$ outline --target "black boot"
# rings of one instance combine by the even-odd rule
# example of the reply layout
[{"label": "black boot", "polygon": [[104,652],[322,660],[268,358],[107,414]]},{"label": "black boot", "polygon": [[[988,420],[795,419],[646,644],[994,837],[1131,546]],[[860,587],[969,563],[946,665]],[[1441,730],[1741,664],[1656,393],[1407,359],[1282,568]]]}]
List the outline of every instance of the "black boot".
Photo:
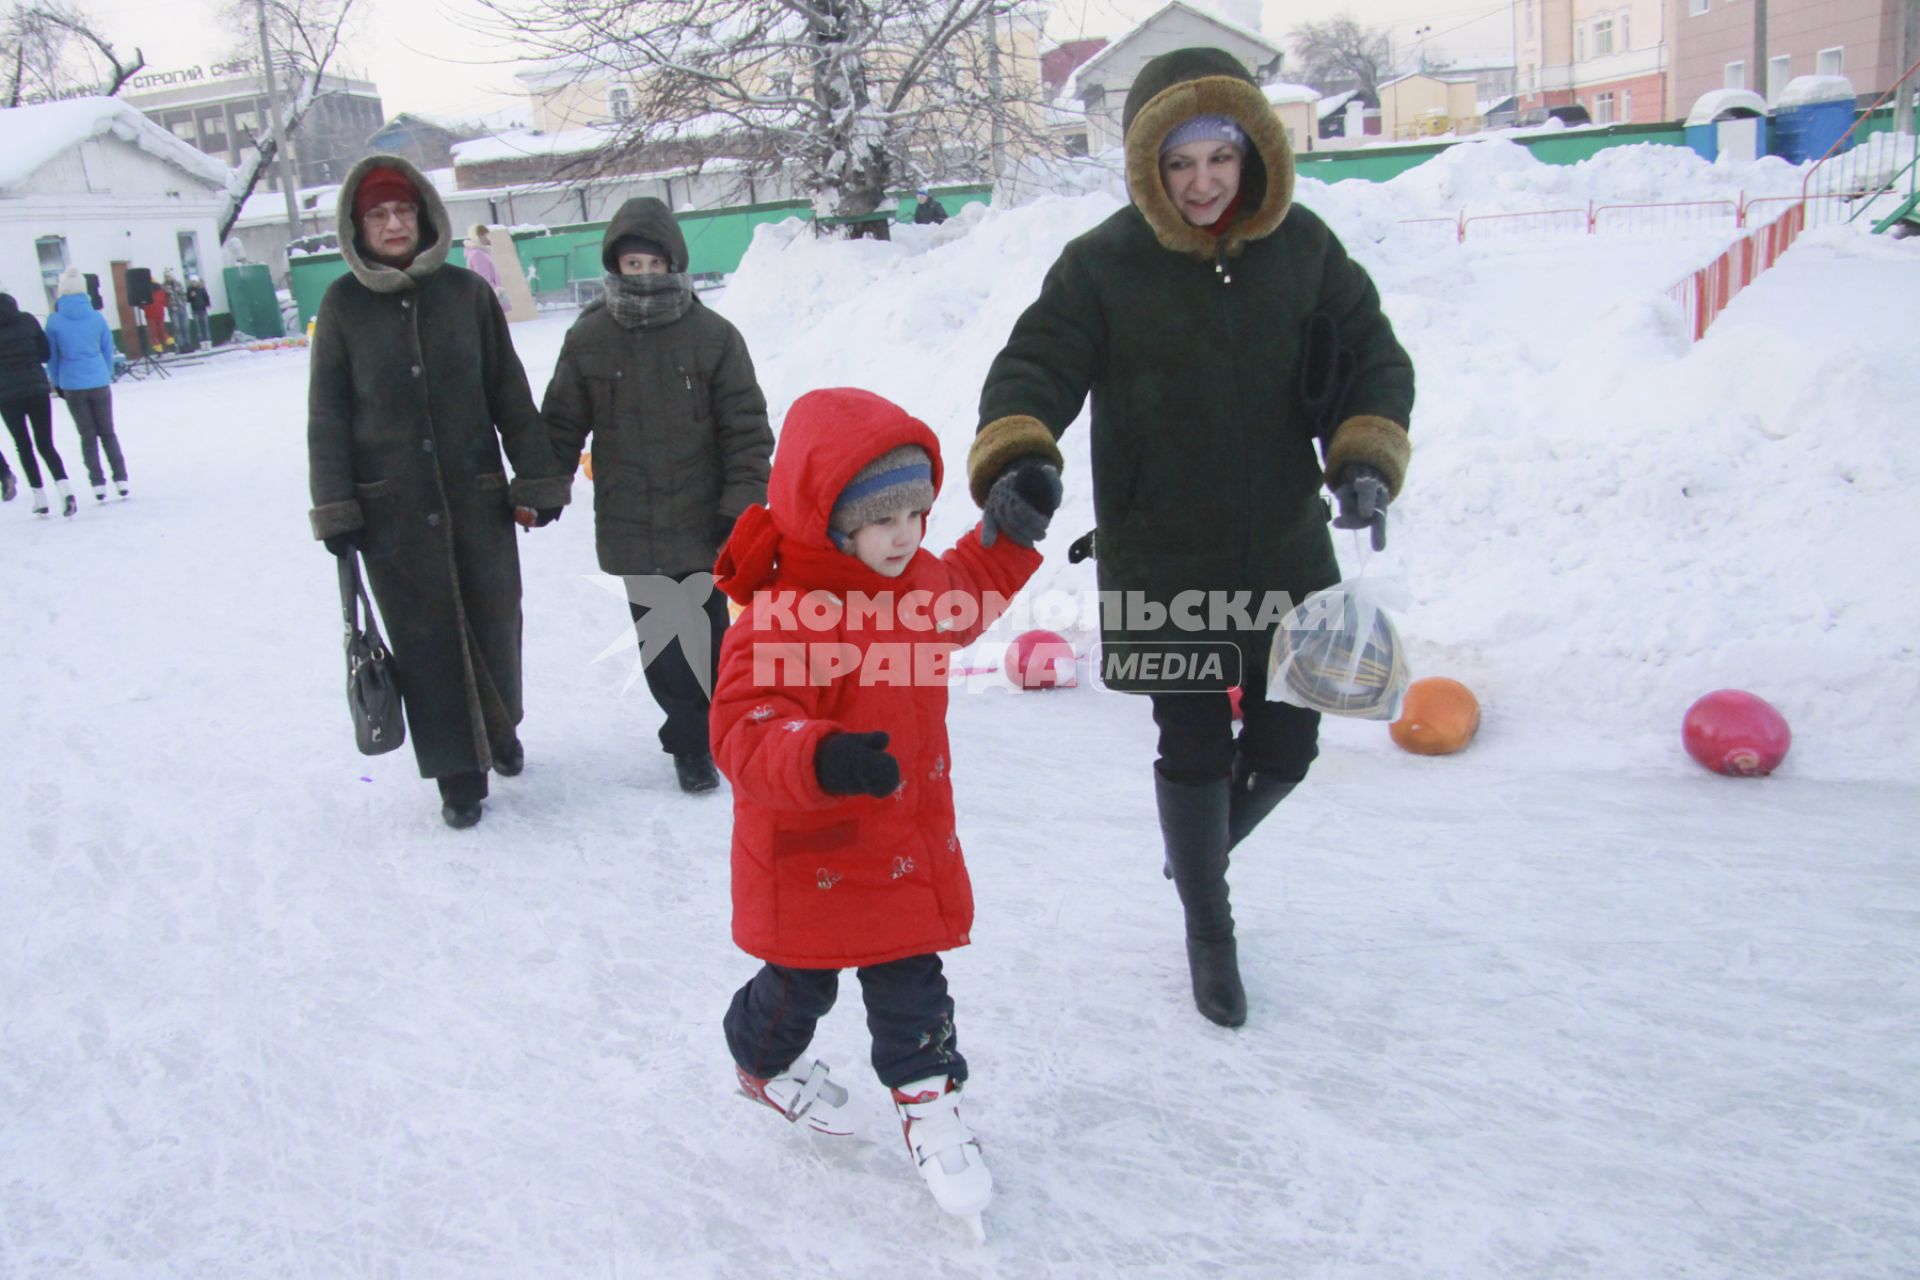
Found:
[{"label": "black boot", "polygon": [[487,777],[484,771],[474,770],[436,779],[443,801],[442,816],[447,825],[456,829],[470,828],[480,822],[483,811],[483,801],[488,794]]},{"label": "black boot", "polygon": [[1229,814],[1229,849],[1236,848],[1297,785],[1297,781],[1279,779],[1270,774],[1252,769],[1241,755],[1235,754]]},{"label": "black boot", "polygon": [[496,746],[492,749],[494,770],[503,777],[516,777],[523,771],[525,759],[524,747],[516,736],[503,745]]},{"label": "black boot", "polygon": [[1246,999],[1237,964],[1237,952],[1226,877],[1228,858],[1229,778],[1196,784],[1176,783],[1156,774],[1156,795],[1168,864],[1185,913],[1188,957],[1195,1005],[1203,1015],[1222,1026],[1237,1027],[1246,1021]]},{"label": "black boot", "polygon": [[708,752],[677,753],[673,756],[678,783],[682,790],[690,794],[701,794],[715,790],[719,784],[719,778],[711,756]]}]

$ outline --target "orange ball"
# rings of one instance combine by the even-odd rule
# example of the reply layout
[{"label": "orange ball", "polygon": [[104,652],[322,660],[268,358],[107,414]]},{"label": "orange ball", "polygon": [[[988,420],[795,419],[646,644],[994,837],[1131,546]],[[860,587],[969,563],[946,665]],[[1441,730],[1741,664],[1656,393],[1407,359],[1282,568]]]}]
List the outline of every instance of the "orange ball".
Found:
[{"label": "orange ball", "polygon": [[1390,724],[1390,736],[1399,747],[1416,754],[1437,755],[1459,752],[1472,742],[1480,723],[1480,710],[1474,694],[1460,682],[1445,677],[1430,677],[1414,681],[1407,689],[1400,718]]},{"label": "orange ball", "polygon": [[592,456],[590,452],[583,452],[580,460],[582,473],[589,482],[593,481],[593,471]]}]

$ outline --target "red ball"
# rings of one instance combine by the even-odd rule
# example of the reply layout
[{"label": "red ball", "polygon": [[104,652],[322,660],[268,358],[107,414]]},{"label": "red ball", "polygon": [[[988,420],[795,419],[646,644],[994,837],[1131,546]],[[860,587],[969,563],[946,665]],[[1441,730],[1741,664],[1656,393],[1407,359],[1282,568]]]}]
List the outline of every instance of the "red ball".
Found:
[{"label": "red ball", "polygon": [[1734,776],[1767,776],[1780,764],[1787,754],[1792,740],[1788,723],[1775,707],[1757,696],[1740,690],[1724,689],[1703,696],[1687,710],[1683,723],[1683,743],[1688,753],[1700,764],[1712,771]]},{"label": "red ball", "polygon": [[1243,722],[1244,717],[1242,688],[1237,685],[1228,688],[1232,718],[1235,723]]},{"label": "red ball", "polygon": [[1022,689],[1041,689],[1057,687],[1074,687],[1077,683],[1074,648],[1064,637],[1053,631],[1036,629],[1022,633],[1008,646],[1002,665],[1011,683]]}]

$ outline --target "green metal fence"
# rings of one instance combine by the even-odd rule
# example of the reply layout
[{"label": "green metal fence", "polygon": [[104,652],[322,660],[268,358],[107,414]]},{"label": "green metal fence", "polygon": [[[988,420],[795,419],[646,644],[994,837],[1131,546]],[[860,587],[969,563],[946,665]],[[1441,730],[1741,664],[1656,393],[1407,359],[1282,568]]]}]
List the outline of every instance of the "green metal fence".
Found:
[{"label": "green metal fence", "polygon": [[[791,218],[812,219],[810,203],[796,200],[675,214],[688,244],[690,274],[725,276],[738,268],[758,226]],[[552,226],[544,232],[519,233],[512,238],[523,269],[535,294],[563,292],[576,280],[596,279],[605,273],[600,256],[607,222]],[[338,252],[323,252],[291,260],[292,290],[303,328],[312,319],[329,284],[349,270]],[[951,214],[968,204],[989,202],[992,189],[984,184],[931,188]],[[910,192],[901,194],[896,219],[910,223],[915,197]],[[465,266],[464,249],[456,244],[447,261]]]}]

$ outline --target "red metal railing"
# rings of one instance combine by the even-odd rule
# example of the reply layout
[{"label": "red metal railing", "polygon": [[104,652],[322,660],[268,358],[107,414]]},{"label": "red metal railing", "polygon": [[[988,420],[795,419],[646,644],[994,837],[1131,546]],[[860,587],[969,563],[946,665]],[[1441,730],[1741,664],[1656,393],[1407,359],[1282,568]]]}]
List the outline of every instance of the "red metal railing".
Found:
[{"label": "red metal railing", "polygon": [[1774,220],[1746,234],[1711,263],[1671,286],[1665,294],[1684,309],[1691,338],[1697,342],[1739,293],[1778,261],[1806,227],[1806,204],[1796,201]]}]

